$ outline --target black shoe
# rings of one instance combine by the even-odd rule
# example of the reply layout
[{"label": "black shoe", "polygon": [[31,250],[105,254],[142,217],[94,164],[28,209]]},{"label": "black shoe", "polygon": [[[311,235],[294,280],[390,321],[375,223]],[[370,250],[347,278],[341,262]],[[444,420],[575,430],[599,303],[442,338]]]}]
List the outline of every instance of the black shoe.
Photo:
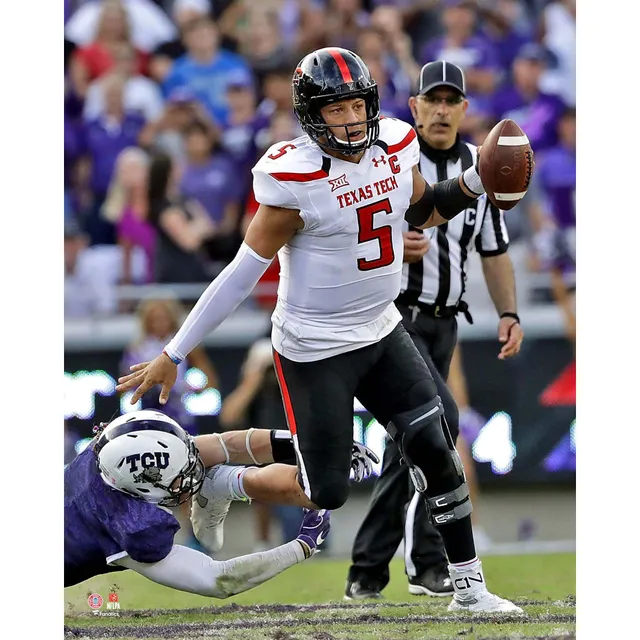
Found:
[{"label": "black shoe", "polygon": [[371,598],[379,599],[383,597],[378,586],[377,585],[365,582],[352,581],[347,581],[344,600],[361,600]]},{"label": "black shoe", "polygon": [[453,596],[454,590],[447,568],[446,567],[438,567],[426,570],[422,575],[409,579],[408,589],[410,594],[417,595],[426,595],[440,597]]}]

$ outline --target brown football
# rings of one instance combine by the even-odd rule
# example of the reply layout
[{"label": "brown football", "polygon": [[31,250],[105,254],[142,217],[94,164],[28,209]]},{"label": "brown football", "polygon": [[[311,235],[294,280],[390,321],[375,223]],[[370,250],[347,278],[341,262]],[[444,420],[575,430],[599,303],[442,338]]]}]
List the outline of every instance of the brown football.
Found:
[{"label": "brown football", "polygon": [[501,121],[490,131],[481,147],[479,166],[480,177],[489,198],[497,207],[503,210],[512,209],[525,195],[530,183],[534,168],[533,153],[527,136],[517,124],[511,119],[506,119]]}]

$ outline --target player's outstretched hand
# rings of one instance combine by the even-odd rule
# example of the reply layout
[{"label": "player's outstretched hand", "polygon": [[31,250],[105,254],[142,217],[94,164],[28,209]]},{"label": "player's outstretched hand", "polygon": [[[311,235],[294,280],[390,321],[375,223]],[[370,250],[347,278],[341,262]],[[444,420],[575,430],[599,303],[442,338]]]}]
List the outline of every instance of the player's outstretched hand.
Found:
[{"label": "player's outstretched hand", "polygon": [[166,404],[171,389],[175,383],[177,376],[177,365],[168,358],[165,354],[161,354],[152,361],[141,363],[134,365],[130,368],[133,373],[119,378],[116,390],[121,393],[132,390],[137,387],[131,399],[130,403],[134,406],[146,392],[154,386],[161,385],[161,391],[159,400],[162,405]]},{"label": "player's outstretched hand", "polygon": [[351,467],[353,471],[355,481],[360,482],[370,476],[373,471],[373,465],[379,463],[380,461],[379,457],[370,449],[364,445],[363,445],[354,441],[352,449],[352,458]]},{"label": "player's outstretched hand", "polygon": [[330,530],[330,511],[324,510],[312,510],[304,509],[304,515],[297,539],[301,544],[307,558],[317,552],[319,547],[325,540]]}]

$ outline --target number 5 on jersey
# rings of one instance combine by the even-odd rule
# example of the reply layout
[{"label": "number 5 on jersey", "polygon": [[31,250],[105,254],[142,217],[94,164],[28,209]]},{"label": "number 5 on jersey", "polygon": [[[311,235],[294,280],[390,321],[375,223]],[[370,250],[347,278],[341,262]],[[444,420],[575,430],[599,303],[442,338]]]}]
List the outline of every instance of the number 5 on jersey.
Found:
[{"label": "number 5 on jersey", "polygon": [[357,262],[358,269],[364,271],[375,269],[387,266],[393,263],[395,259],[392,237],[392,229],[391,225],[385,225],[374,228],[373,224],[375,213],[382,213],[389,214],[393,212],[389,198],[360,207],[356,211],[358,218],[358,243],[362,243],[374,240],[378,241],[380,252],[380,257],[371,260],[364,258],[359,258]]}]

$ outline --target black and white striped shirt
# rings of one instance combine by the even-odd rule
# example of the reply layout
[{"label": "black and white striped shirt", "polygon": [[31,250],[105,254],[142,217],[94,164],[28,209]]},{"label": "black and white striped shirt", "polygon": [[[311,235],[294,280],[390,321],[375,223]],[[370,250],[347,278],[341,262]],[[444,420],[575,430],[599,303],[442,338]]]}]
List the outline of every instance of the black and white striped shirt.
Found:
[{"label": "black and white striped shirt", "polygon": [[[502,254],[507,251],[509,241],[503,213],[483,195],[474,204],[445,224],[422,231],[430,237],[430,247],[421,261],[403,265],[401,292],[398,301],[407,304],[423,303],[442,306],[456,306],[464,295],[466,278],[465,267],[469,251],[475,248],[482,257]],[[418,135],[421,149],[419,170],[429,184],[455,177],[474,164],[476,159],[476,147],[457,138],[456,143],[451,149],[444,151],[432,148]],[[406,224],[406,230],[418,230]]]}]

